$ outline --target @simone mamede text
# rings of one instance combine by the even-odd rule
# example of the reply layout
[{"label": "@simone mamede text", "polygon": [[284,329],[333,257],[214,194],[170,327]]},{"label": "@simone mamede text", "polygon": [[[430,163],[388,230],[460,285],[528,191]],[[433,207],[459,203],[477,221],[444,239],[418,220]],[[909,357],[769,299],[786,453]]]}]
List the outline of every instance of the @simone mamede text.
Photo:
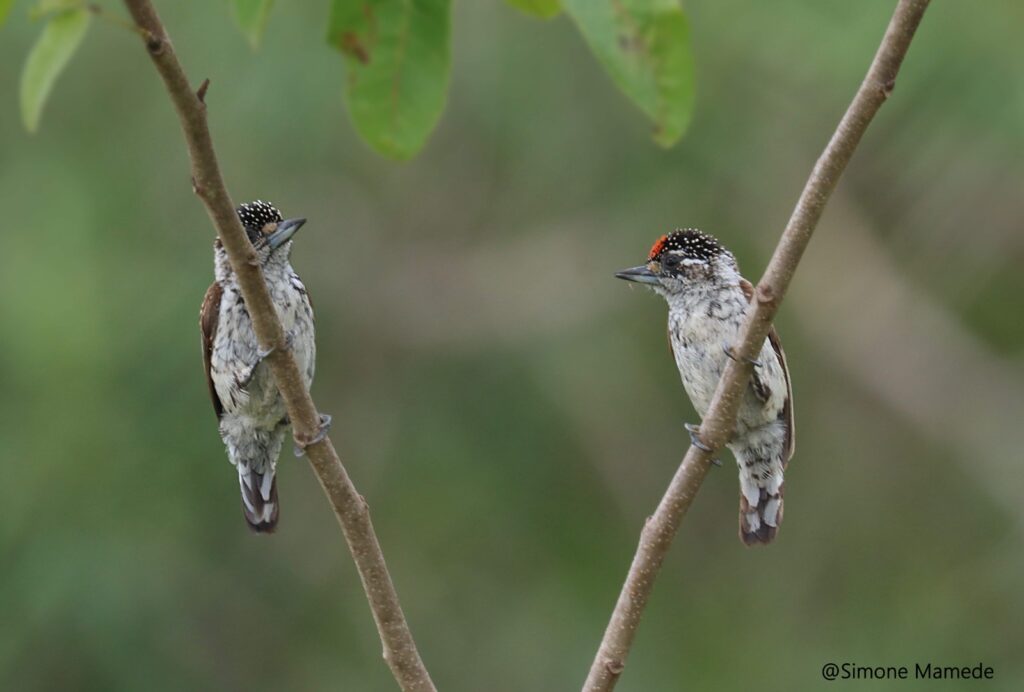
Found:
[{"label": "@simone mamede text", "polygon": [[878,666],[864,665],[852,662],[828,662],[822,666],[821,675],[826,680],[889,680],[912,679],[947,680],[980,680],[993,679],[995,675],[993,667],[981,663],[971,666],[950,666],[927,662],[919,662],[912,665],[890,666]]}]

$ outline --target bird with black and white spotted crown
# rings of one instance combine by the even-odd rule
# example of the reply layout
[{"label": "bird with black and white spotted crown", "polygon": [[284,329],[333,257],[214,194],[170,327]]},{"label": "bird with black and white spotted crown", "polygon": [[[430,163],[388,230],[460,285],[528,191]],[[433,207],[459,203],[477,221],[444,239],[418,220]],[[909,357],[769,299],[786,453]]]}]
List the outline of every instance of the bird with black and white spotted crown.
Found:
[{"label": "bird with black and white spotted crown", "polygon": [[[618,272],[616,277],[645,285],[664,297],[668,304],[668,336],[682,383],[695,409],[703,419],[729,358],[734,358],[731,346],[738,338],[753,291],[753,285],[741,276],[734,256],[712,236],[693,229],[681,229],[660,238],[651,249],[645,264]],[[741,400],[735,429],[727,444],[738,464],[740,489],[739,535],[746,545],[770,543],[776,536],[783,517],[784,471],[794,451],[794,427],[792,393],[787,365],[781,343],[773,326],[753,363],[753,374]],[[694,445],[708,449],[699,438],[697,426],[687,425]]]},{"label": "bird with black and white spotted crown", "polygon": [[[244,517],[252,530],[259,533],[274,532],[280,512],[276,480],[276,466],[286,432],[291,428],[283,400],[265,360],[270,352],[261,350],[235,274],[221,241],[214,242],[215,280],[206,293],[200,315],[203,362],[209,390],[229,460],[236,467],[241,494]],[[238,207],[237,214],[255,251],[269,292],[290,349],[307,388],[312,384],[316,352],[313,308],[307,290],[289,262],[294,236],[306,219],[283,219],[279,211],[268,202],[258,200]],[[329,417],[324,416],[320,437],[326,433]]]}]

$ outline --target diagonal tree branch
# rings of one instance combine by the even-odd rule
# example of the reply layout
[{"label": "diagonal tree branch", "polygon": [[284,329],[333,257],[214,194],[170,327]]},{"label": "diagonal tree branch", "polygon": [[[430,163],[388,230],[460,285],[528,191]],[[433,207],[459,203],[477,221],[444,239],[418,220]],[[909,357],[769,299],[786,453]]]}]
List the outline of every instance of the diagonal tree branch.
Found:
[{"label": "diagonal tree branch", "polygon": [[[830,196],[870,122],[894,88],[896,76],[930,0],[900,0],[866,76],[807,181],[770,262],[759,283],[736,345],[737,359],[728,362],[700,430],[700,437],[713,451],[725,444],[734,426],[741,395],[751,375],[751,366],[744,361],[755,357],[764,342],[775,315]],[[707,473],[714,453],[690,447],[654,514],[646,520],[635,556],[583,688],[584,692],[611,691],[621,675],[655,579],[675,535]]]},{"label": "diagonal tree branch", "polygon": [[[197,92],[193,91],[158,15],[149,0],[125,0],[125,4],[143,36],[147,50],[164,83],[180,119],[191,160],[194,191],[203,202],[226,250],[237,277],[261,347],[265,349],[275,347],[268,359],[269,366],[285,402],[297,443],[313,440],[319,428],[319,415],[287,345],[254,251],[238,219],[222,178],[208,127],[204,99],[208,82],[204,82]],[[383,655],[401,689],[407,692],[435,691],[434,686],[418,652],[402,610],[372,524],[367,504],[357,491],[341,462],[329,437],[306,447],[307,456],[338,520],[355,562],[383,645]]]}]

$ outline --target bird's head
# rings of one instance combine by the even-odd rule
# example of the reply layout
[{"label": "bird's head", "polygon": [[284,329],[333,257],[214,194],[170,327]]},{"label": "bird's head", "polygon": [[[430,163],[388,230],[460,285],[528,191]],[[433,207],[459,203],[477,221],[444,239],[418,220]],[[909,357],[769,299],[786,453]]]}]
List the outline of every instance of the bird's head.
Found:
[{"label": "bird's head", "polygon": [[735,274],[735,261],[731,254],[712,236],[695,229],[680,229],[658,239],[652,247],[645,264],[617,272],[615,277],[649,286],[657,292],[667,297],[681,294],[726,280]]},{"label": "bird's head", "polygon": [[265,266],[273,260],[287,262],[290,256],[293,236],[306,221],[302,218],[284,220],[277,208],[267,202],[257,200],[243,204],[237,208],[237,214],[256,252],[261,264]]}]

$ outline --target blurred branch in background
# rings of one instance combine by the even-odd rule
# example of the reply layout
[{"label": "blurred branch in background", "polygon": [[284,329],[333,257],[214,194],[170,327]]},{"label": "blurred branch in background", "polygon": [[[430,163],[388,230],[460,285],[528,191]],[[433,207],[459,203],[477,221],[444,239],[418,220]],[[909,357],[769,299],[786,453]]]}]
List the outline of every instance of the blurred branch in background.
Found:
[{"label": "blurred branch in background", "polygon": [[[1024,506],[1020,501],[1024,488],[1019,471],[1020,446],[1013,432],[1020,426],[1020,415],[1024,408],[1024,379],[1018,365],[998,355],[960,324],[953,314],[924,291],[911,284],[889,253],[875,238],[865,214],[844,194],[832,208],[835,226],[843,229],[816,247],[815,261],[804,270],[801,285],[791,296],[803,326],[839,366],[850,373],[854,379],[929,438],[952,449],[965,465],[965,471],[1015,519],[1018,529],[1024,529]],[[855,272],[836,270],[840,267],[857,267]]]},{"label": "blurred branch in background", "polygon": [[372,525],[367,504],[357,491],[341,462],[329,437],[319,433],[320,417],[289,350],[254,251],[242,227],[222,179],[207,122],[204,98],[209,84],[208,79],[194,92],[178,60],[168,36],[152,4],[147,0],[125,0],[126,6],[142,32],[146,48],[163,80],[180,119],[192,163],[193,188],[204,204],[229,256],[261,346],[270,352],[268,364],[287,407],[296,442],[303,447],[338,519],[356,564],[384,648],[383,655],[401,688],[408,691],[435,690],[419,654],[406,621]]},{"label": "blurred branch in background", "polygon": [[700,437],[709,450],[703,451],[692,444],[654,514],[646,521],[634,559],[584,686],[586,692],[612,690],[621,675],[655,580],[674,537],[706,475],[714,454],[731,436],[740,399],[751,374],[751,362],[759,352],[784,295],[828,201],[869,124],[894,87],[896,76],[930,0],[900,0],[867,74],[821,157],[816,163],[765,272],[756,289],[737,343],[733,345],[737,358],[728,362],[700,429]]}]

